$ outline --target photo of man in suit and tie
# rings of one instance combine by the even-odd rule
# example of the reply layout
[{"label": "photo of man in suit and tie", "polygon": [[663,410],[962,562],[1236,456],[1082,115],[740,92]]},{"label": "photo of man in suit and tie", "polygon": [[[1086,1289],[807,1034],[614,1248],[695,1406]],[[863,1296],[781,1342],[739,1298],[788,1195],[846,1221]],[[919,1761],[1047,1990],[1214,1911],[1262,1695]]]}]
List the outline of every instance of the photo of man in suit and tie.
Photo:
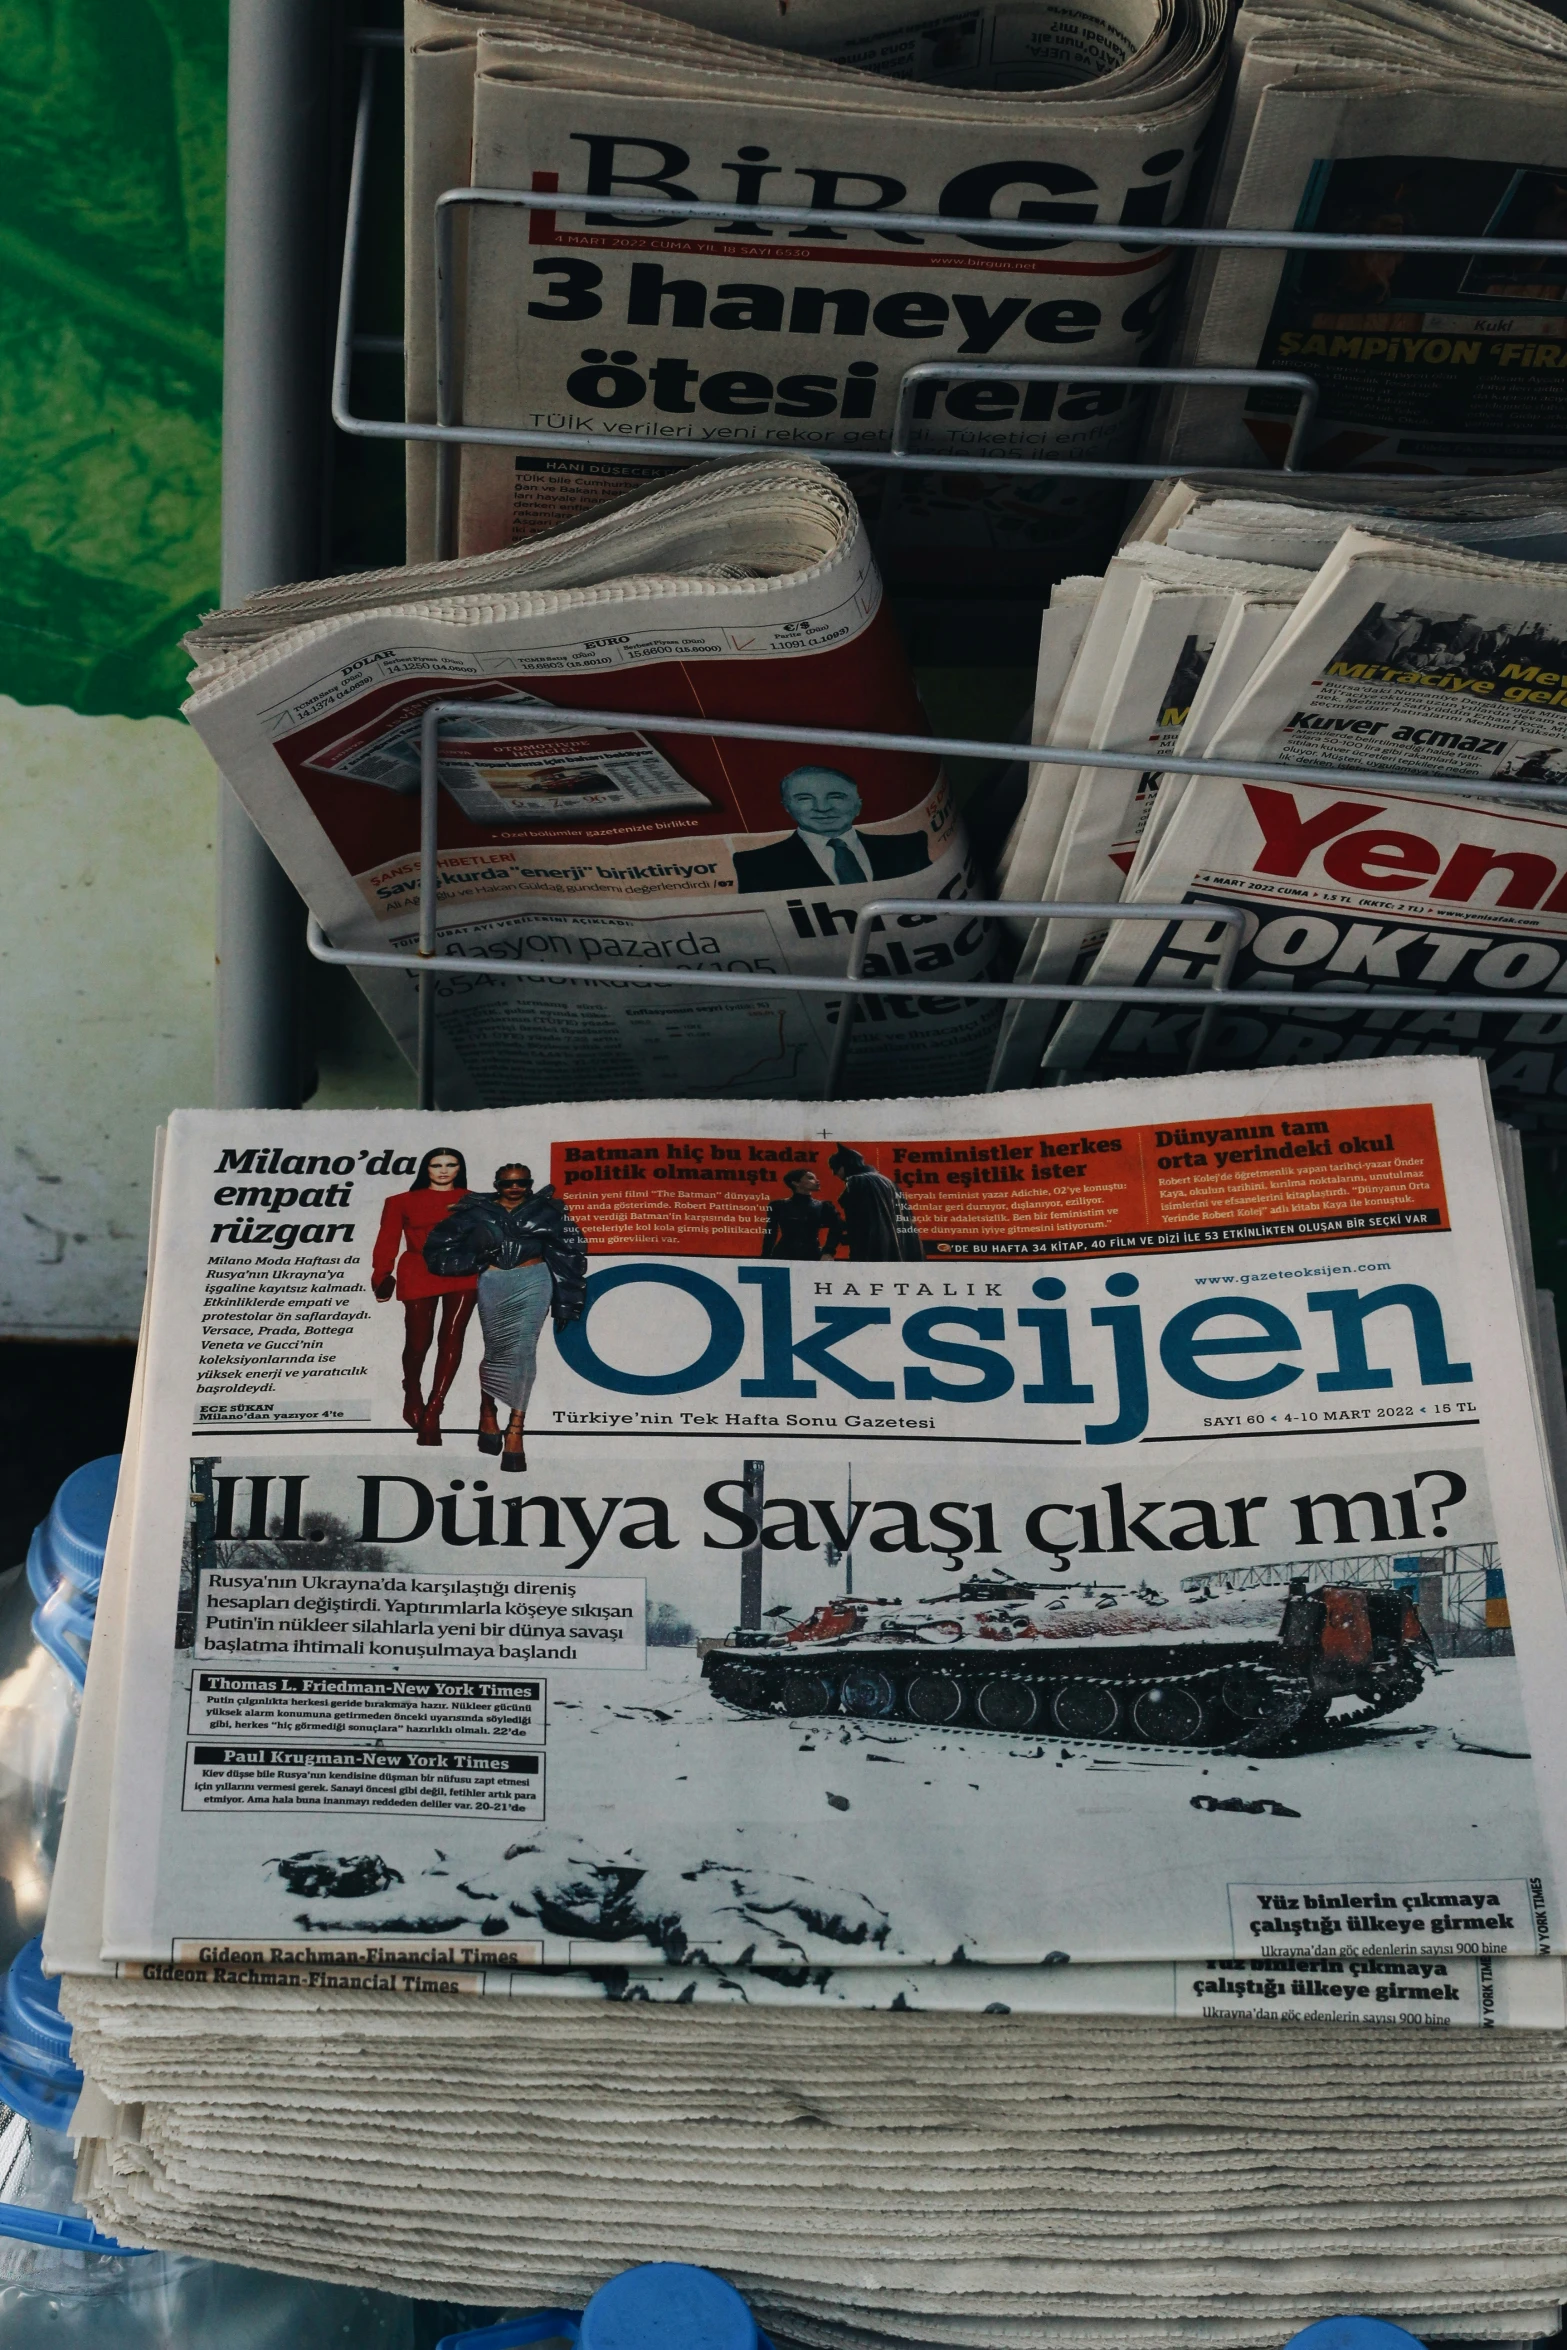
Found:
[{"label": "photo of man in suit and tie", "polygon": [[829,883],[846,884],[888,880],[927,869],[931,860],[924,831],[885,835],[861,833],[854,829],[863,804],[854,780],[840,771],[822,766],[800,766],[785,776],[778,788],[785,812],[797,829],[785,839],[765,847],[734,852],[737,889],[740,893],[776,892]]}]

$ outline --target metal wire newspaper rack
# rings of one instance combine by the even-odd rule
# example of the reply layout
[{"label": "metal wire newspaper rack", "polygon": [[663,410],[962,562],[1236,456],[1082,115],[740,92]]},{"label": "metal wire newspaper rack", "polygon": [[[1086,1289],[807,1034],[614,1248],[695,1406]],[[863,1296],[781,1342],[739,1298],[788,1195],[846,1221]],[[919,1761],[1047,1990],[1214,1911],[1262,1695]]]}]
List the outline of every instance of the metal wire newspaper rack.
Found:
[{"label": "metal wire newspaper rack", "polygon": [[[822,1099],[837,1098],[859,1002],[866,995],[918,997],[934,993],[929,981],[865,975],[864,966],[876,929],[889,915],[1017,917],[1212,924],[1225,930],[1188,1057],[1188,1070],[1198,1069],[1219,1011],[1250,1008],[1278,1011],[1279,991],[1232,988],[1229,981],[1247,917],[1244,909],[1196,900],[1177,904],[886,898],[868,904],[857,918],[843,977],[617,968],[616,983],[769,994],[817,994],[845,1001],[827,1062]],[[441,972],[472,978],[477,966],[518,981],[562,982],[560,963],[440,952],[438,889],[439,750],[444,722],[506,709],[500,701],[442,701],[427,705],[420,720],[420,935],[415,950],[334,948],[313,916],[306,930],[310,953],[325,964],[410,972],[418,984],[417,1085],[420,1108],[435,1104],[434,994]],[[558,706],[553,715],[574,732],[619,732],[632,728],[672,734],[953,756],[1006,756],[1083,766],[1082,751],[976,742],[963,738],[898,735]],[[1191,1010],[1193,986],[1017,981],[942,982],[941,995],[966,1000],[1132,1003]],[[1161,771],[1377,788],[1386,781],[1367,771],[1160,757]],[[1310,1004],[1319,1013],[1364,1011],[1366,994],[1313,989]],[[1377,1006],[1391,1010],[1428,1010],[1435,999],[1431,993],[1377,989]],[[1508,1013],[1562,1015],[1562,996],[1507,995]],[[1439,1000],[1447,1010],[1495,1012],[1496,996],[1444,993]],[[1142,771],[1147,761],[1141,753],[1093,753],[1091,764]],[[1538,786],[1489,787],[1478,781],[1462,786],[1474,793],[1493,788],[1512,798],[1539,797]]]},{"label": "metal wire newspaper rack", "polygon": [[[363,32],[332,370],[331,415],[340,432],[363,439],[434,443],[439,449],[437,544],[449,550],[455,529],[456,457],[464,444],[669,459],[668,441],[629,435],[598,435],[471,425],[460,419],[453,348],[453,230],[461,209],[492,206],[586,215],[604,199],[484,187],[449,188],[435,200],[432,259],[436,291],[437,415],[434,423],[360,416],[352,407],[351,382],[355,354],[398,350],[397,338],[357,335],[354,322],[366,221],[367,169],[379,58],[402,47],[397,34]],[[1296,391],[1297,411],[1281,471],[1294,475],[1317,408],[1318,386],[1308,374],[1271,370],[925,361],[903,370],[887,450],[811,448],[828,465],[876,470],[1152,481],[1168,477],[1169,464],[959,455],[910,449],[915,400],[921,385],[995,377],[1015,382],[1173,384]],[[439,975],[485,968],[520,983],[562,981],[560,965],[441,952],[437,839],[440,728],[471,706],[441,701],[424,712],[421,745],[421,912],[417,945],[408,951],[334,947],[313,917],[306,933],[310,953],[321,963],[408,972],[419,991],[418,1096],[421,1106],[434,1106],[434,992]],[[957,737],[896,735],[804,726],[560,707],[559,720],[582,732],[641,727],[656,732],[1081,768],[1082,750]],[[1465,254],[1508,251],[1567,260],[1567,241],[1073,223],[1071,241],[1159,248]],[[877,921],[904,913],[932,914],[932,900],[888,899],[867,906],[856,928],[843,977],[619,969],[622,984],[837,997],[846,1002],[828,1061],[823,1098],[833,1098],[841,1082],[854,1018],[864,996],[930,994],[925,982],[865,976],[864,965]],[[1238,908],[1198,902],[1173,906],[965,900],[965,915],[1137,921],[1212,921],[1225,931],[1189,1057],[1197,1068],[1223,1009],[1279,1009],[1279,992],[1230,986],[1246,915]],[[1430,781],[1448,792],[1523,803],[1556,801],[1551,787],[1398,771],[1161,756],[1158,769],[1174,775],[1308,783],[1375,792]],[[1192,1008],[1193,987],[1016,980],[942,985],[945,996]],[[882,211],[833,211],[836,227],[979,236],[1000,243],[1038,240],[1038,222]],[[617,214],[808,228],[820,218],[806,207],[615,197]],[[1562,996],[1457,994],[1376,989],[1377,1004],[1388,1010],[1447,1010],[1561,1015]],[[778,454],[772,445],[719,439],[689,452],[694,462]],[[1365,993],[1312,990],[1312,1009],[1325,1013],[1364,1011]],[[1143,771],[1145,754],[1095,750],[1093,766]],[[1251,470],[1232,472],[1237,484],[1256,484]]]}]

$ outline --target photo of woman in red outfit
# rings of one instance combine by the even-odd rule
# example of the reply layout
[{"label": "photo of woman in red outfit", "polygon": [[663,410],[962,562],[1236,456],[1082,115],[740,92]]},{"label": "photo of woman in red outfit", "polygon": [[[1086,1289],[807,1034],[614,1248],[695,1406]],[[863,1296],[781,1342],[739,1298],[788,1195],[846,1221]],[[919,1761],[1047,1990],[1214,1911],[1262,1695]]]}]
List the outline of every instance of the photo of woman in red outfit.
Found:
[{"label": "photo of woman in red outfit", "polygon": [[[371,1287],[380,1303],[396,1297],[404,1304],[405,1336],[402,1358],[405,1422],[416,1431],[419,1445],[441,1445],[440,1413],[461,1361],[466,1329],[475,1307],[477,1275],[438,1276],[427,1267],[423,1249],[431,1231],[467,1194],[467,1173],[462,1153],[439,1145],[424,1155],[410,1189],[386,1198],[372,1258]],[[427,1400],[421,1390],[423,1368],[435,1335],[438,1309],[440,1326],[433,1379]]]}]

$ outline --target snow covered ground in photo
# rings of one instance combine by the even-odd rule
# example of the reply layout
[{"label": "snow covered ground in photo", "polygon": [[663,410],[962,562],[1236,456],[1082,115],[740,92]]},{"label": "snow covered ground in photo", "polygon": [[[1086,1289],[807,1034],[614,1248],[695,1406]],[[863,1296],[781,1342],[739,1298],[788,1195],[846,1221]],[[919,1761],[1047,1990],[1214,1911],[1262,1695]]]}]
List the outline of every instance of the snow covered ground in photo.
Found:
[{"label": "snow covered ground in photo", "polygon": [[549,1943],[550,1957],[590,1961],[844,1965],[964,1956],[1001,1962],[1217,1956],[1243,1946],[1231,1917],[1256,1916],[1255,1889],[1381,1888],[1393,1897],[1465,1886],[1511,1886],[1515,1949],[1533,1948],[1517,1894],[1545,1871],[1515,1667],[1509,1658],[1448,1662],[1410,1705],[1313,1752],[1263,1759],[825,1718],[744,1717],[711,1697],[691,1649],[649,1649],[647,1676],[571,1673],[549,1686],[547,1817],[541,1825],[362,1818],[322,1820],[322,1856],[375,1855],[394,1878],[354,1895],[300,1894],[299,1845],[286,1883],[262,1819],[232,1822],[256,1856],[254,1933],[436,1933]]}]

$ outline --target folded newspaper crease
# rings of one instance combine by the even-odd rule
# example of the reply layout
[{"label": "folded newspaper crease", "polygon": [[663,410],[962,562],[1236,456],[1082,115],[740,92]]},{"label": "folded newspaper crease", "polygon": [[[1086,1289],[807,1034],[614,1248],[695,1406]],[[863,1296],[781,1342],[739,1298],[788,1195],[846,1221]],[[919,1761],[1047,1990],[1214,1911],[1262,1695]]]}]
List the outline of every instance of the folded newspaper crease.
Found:
[{"label": "folded newspaper crease", "polygon": [[[811,458],[784,456],[702,470],[608,504],[580,523],[486,556],[268,591],[197,629],[189,717],[336,947],[412,951],[420,936],[420,749],[423,714],[434,702],[472,702],[474,715],[442,722],[439,757],[440,948],[444,955],[543,964],[560,976],[539,984],[445,971],[434,982],[438,1098],[456,1104],[647,1093],[820,1094],[843,1000],[828,996],[628,983],[625,971],[840,975],[865,908],[886,897],[957,901],[983,893],[938,762],[917,754],[659,733],[655,726],[591,731],[558,711],[585,708],[919,735],[928,732],[852,496]],[[995,1005],[937,993],[942,983],[987,977],[996,935],[984,918],[933,912],[874,918],[865,972],[906,987],[929,975],[932,993],[865,997],[848,1049],[849,1092],[972,1086],[984,1076],[996,1029]],[[413,1057],[417,994],[408,973],[371,969],[360,981],[396,1039]]]},{"label": "folded newspaper crease", "polygon": [[[1376,773],[1376,786],[1147,774],[1127,822],[1127,776],[1084,768],[1064,793],[1059,770],[1037,769],[1006,856],[1002,895],[1022,897],[1038,869],[1029,847],[1060,825],[1049,883],[1112,902],[1239,907],[1246,917],[1231,984],[1279,993],[1278,1016],[1253,1003],[1215,1014],[1136,1002],[1017,1006],[1002,1026],[994,1069],[1003,1084],[1056,1073],[1142,1074],[1183,1069],[1199,1035],[1205,1063],[1274,1065],[1456,1050],[1480,1053],[1505,1114],[1534,1128],[1555,1129],[1567,1104],[1567,1014],[1537,1008],[1567,985],[1567,566],[1535,557],[1564,551],[1559,491],[1416,490],[1360,507],[1335,480],[1325,501],[1300,483],[1255,495],[1197,481],[1150,492],[1080,634],[1083,589],[1042,635],[1041,677],[1055,679],[1069,628],[1077,644],[1047,739],[1160,744],[1153,726],[1137,737],[1142,642],[1121,576],[1158,556],[1216,582],[1211,649],[1184,664],[1201,675],[1173,738],[1183,755]],[[1096,985],[1210,988],[1233,933],[1196,910],[1188,921],[1033,926],[1022,970]],[[1505,785],[1499,794],[1443,791],[1444,777]],[[1265,584],[1221,586],[1249,571]]]},{"label": "folded newspaper crease", "polygon": [[[180,1113],[161,1158],[145,1338],[46,1946],[86,2071],[79,2192],[120,2238],[472,2298],[576,2300],[629,2259],[693,2258],[733,2274],[785,2342],[1242,2346],[1354,2302],[1443,2338],[1547,2333],[1566,2290],[1561,1906],[1562,1416],[1524,1224],[1517,1138],[1493,1126],[1479,1067],[1452,1059],[1162,1082],[1053,1093],[857,1106],[829,1129],[794,1105],[662,1102],[471,1113]],[[525,1239],[566,1215],[587,1243],[585,1311],[538,1319],[524,1472],[474,1433],[498,1335],[535,1278]],[[445,1372],[425,1302],[440,1223],[475,1196],[498,1241]],[[438,1463],[406,1407],[444,1374]],[[486,1203],[490,1165],[531,1169],[532,1200]]]},{"label": "folded newspaper crease", "polygon": [[[1218,89],[1226,10],[1215,0],[994,0],[929,16],[900,1],[682,0],[678,11],[595,0],[515,0],[506,8],[409,0],[408,20],[407,415],[436,416],[433,206],[444,188],[471,185],[606,198],[592,214],[483,206],[458,217],[454,320],[462,422],[659,440],[671,454],[462,450],[459,547],[470,551],[527,536],[724,438],[779,446],[887,448],[903,369],[914,361],[1131,364],[1149,351],[1169,292],[1172,255],[1157,249],[834,228],[833,212],[879,210],[1055,223],[1176,220]],[[925,474],[865,479],[879,501],[880,546],[903,580],[948,591],[960,576],[988,589],[1029,582],[1115,504],[1105,485],[975,485]],[[1000,364],[994,381],[923,385],[914,402],[916,450],[1103,458],[1129,453],[1139,414],[1125,387],[1009,383]],[[802,206],[823,216],[819,230],[639,216],[612,208],[616,196]],[[433,451],[409,451],[409,550],[436,552]]]},{"label": "folded newspaper crease", "polygon": [[[1305,589],[1306,574],[1277,564],[1229,561],[1134,541],[1110,564],[1046,739],[1054,746],[1202,754],[1218,680],[1248,670]],[[1057,765],[1032,770],[1026,827],[1008,867],[1005,895],[1072,903],[1117,901],[1156,803],[1157,765],[1145,772]],[[1028,927],[1015,977],[1043,980],[1071,979],[1085,952],[1104,935],[1084,921],[1050,918]],[[996,1082],[1031,1081],[1059,1007],[1047,1001],[1018,1001],[1010,1006],[997,1047]],[[1053,833],[1054,841],[1041,887],[1024,890],[1032,880]]]}]

